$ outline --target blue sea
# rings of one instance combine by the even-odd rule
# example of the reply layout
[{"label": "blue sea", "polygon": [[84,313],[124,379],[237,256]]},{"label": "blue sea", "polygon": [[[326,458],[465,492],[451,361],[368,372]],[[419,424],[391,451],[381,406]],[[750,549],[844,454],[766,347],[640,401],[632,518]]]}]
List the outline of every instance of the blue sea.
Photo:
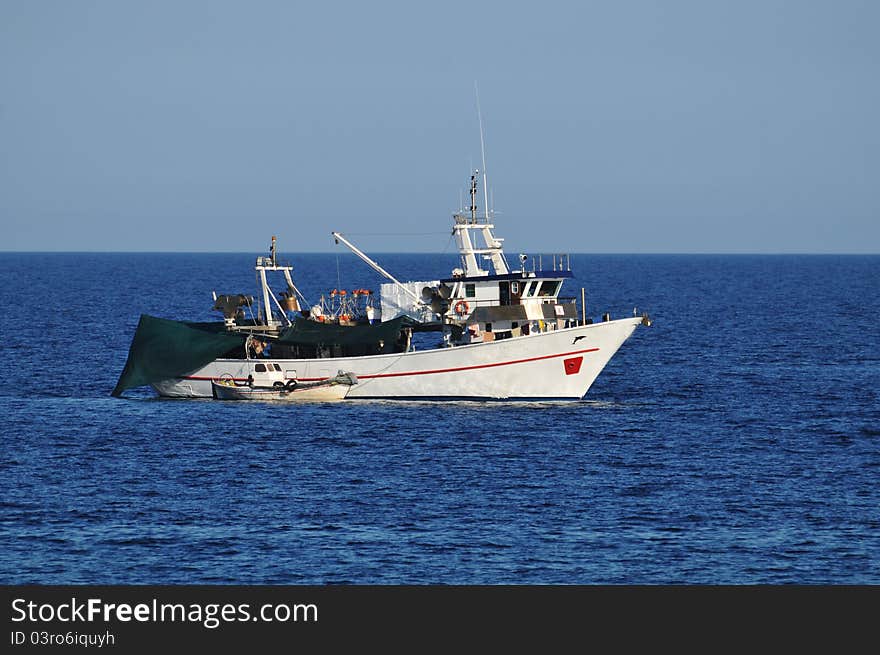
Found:
[{"label": "blue sea", "polygon": [[[270,404],[158,399],[150,389],[129,391],[124,399],[110,398],[141,312],[171,319],[216,320],[210,293],[257,293],[252,254],[33,254],[0,253],[0,352],[6,376],[0,390],[0,582],[53,584],[544,583],[615,584],[708,583],[880,583],[880,317],[880,256],[571,255],[575,279],[565,283],[564,296],[586,291],[588,315],[650,313],[655,325],[637,329],[581,402],[370,402],[285,406]],[[331,288],[378,288],[378,277],[351,254],[289,255],[299,287],[312,301]],[[401,280],[446,277],[458,258],[448,255],[378,255],[379,262]]]}]

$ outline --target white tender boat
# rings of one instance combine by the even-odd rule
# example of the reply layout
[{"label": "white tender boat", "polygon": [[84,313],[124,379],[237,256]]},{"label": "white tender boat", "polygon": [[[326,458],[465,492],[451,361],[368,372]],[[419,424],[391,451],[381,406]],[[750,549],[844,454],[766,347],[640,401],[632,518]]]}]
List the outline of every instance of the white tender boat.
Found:
[{"label": "white tender boat", "polygon": [[291,379],[285,380],[280,365],[276,362],[267,362],[253,363],[253,371],[245,382],[237,382],[230,376],[224,376],[217,380],[212,380],[212,394],[215,399],[226,400],[294,401],[335,401],[344,399],[353,385],[357,384],[357,376],[340,371],[334,377],[319,381],[303,383]]},{"label": "white tender boat", "polygon": [[[259,299],[244,295],[215,296],[215,308],[224,313],[224,323],[194,324],[142,316],[114,396],[128,388],[149,384],[163,397],[213,397],[219,388],[214,380],[233,380],[233,390],[246,381],[260,348],[267,348],[280,370],[282,383],[294,380],[299,384],[322,382],[345,370],[355,375],[359,384],[347,386],[347,398],[416,399],[581,399],[610,359],[639,325],[651,325],[646,314],[613,319],[606,313],[594,323],[582,305],[579,313],[575,298],[560,297],[561,286],[572,274],[568,256],[537,257],[520,254],[515,268],[509,265],[488,210],[481,216],[477,209],[478,171],[470,179],[470,208],[453,215],[453,228],[461,263],[444,279],[400,282],[340,234],[332,234],[390,282],[381,285],[381,312],[373,303],[372,291],[333,291],[329,297],[338,304],[308,303],[292,280],[292,267],[277,262],[275,236],[268,257],[257,257],[255,269],[261,286]],[[268,282],[269,273],[282,273],[286,288],[276,295]],[[422,343],[427,335],[434,343]]]}]

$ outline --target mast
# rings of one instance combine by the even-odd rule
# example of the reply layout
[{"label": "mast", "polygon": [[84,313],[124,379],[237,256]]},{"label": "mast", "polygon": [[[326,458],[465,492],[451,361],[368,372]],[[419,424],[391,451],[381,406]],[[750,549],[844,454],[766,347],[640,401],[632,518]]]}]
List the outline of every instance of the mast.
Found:
[{"label": "mast", "polygon": [[[475,170],[470,179],[470,192],[471,202],[468,215],[458,213],[453,215],[454,222],[453,229],[466,277],[479,277],[488,275],[489,271],[481,268],[477,256],[486,255],[492,262],[495,274],[502,275],[510,273],[509,268],[504,257],[502,246],[503,239],[495,237],[492,231],[494,225],[489,222],[487,210],[486,217],[481,220],[477,217],[478,209],[476,202],[479,170]],[[483,248],[476,247],[477,235],[471,235],[471,231],[479,232],[484,244]]]},{"label": "mast", "polygon": [[[490,209],[486,165],[485,142],[477,83],[474,83],[480,134],[484,206],[482,223],[478,220],[477,193],[478,179],[480,174],[480,170],[475,170],[470,179],[470,196],[471,200],[469,216],[455,213],[453,230],[459,250],[465,277],[480,277],[489,275],[489,271],[481,268],[477,256],[481,255],[491,260],[495,275],[504,275],[510,272],[502,248],[503,239],[495,237],[492,232],[494,226],[490,223],[492,215]],[[484,244],[483,248],[476,248],[476,235],[471,235],[471,230],[479,231]]]},{"label": "mast", "polygon": [[477,185],[476,177],[479,171],[475,171],[472,175],[470,179],[470,191],[471,203],[470,207],[471,219],[471,223],[476,223],[476,219],[477,209],[476,201]]},{"label": "mast", "polygon": [[272,317],[272,306],[270,302],[269,291],[269,287],[266,275],[266,268],[258,265],[257,268],[259,272],[261,287],[263,298],[263,307],[265,323],[268,327],[272,327],[275,323]]},{"label": "mast", "polygon": [[[263,294],[263,304],[266,326],[273,327],[276,323],[273,318],[272,306],[269,301],[271,292],[267,279],[265,267],[261,266],[259,268],[261,285]],[[276,238],[273,234],[271,238],[270,253],[270,262],[264,262],[264,266],[271,264],[272,269],[276,266]]]},{"label": "mast", "polygon": [[275,319],[273,315],[273,304],[278,307],[285,321],[290,324],[282,306],[271,290],[266,276],[267,271],[282,271],[289,287],[300,293],[295,287],[290,276],[291,267],[277,265],[277,240],[274,234],[271,238],[270,253],[269,257],[257,256],[255,268],[258,274],[261,287],[263,317],[268,328],[274,328],[280,326],[281,322]]}]

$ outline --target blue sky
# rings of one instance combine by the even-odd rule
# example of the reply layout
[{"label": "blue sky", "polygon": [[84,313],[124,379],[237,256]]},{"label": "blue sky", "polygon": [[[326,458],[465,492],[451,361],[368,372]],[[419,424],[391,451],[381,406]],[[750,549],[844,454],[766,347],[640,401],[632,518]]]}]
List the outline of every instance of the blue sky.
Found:
[{"label": "blue sky", "polygon": [[880,3],[850,1],[620,2],[462,3],[142,2],[0,2],[0,250],[263,251],[270,235],[277,234],[284,252],[333,251],[330,230],[340,230],[370,252],[442,251],[470,168],[481,165],[473,82],[479,85],[497,230],[511,252],[880,252],[880,38]]}]

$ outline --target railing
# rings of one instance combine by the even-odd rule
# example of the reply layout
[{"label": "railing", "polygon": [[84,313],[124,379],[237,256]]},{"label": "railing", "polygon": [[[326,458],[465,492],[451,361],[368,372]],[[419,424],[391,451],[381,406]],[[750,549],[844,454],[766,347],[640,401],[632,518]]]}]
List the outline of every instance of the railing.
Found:
[{"label": "railing", "polygon": [[[504,306],[523,305],[523,302],[515,303],[509,303],[506,305],[501,305],[497,299],[493,300],[478,300],[474,298],[457,298],[455,299],[450,299],[450,309],[454,308],[456,303],[462,301],[466,302],[468,306],[468,314],[472,313],[477,307],[493,307]],[[555,305],[572,304],[577,304],[576,297],[560,297],[554,298],[550,297],[535,296],[525,300],[532,301],[540,300],[542,304],[551,304]]]},{"label": "railing", "polygon": [[[527,263],[530,261],[531,266],[530,268],[531,272],[550,270],[555,271],[571,271],[570,260],[570,254],[566,253],[545,255],[545,254],[532,255],[520,254],[519,257],[523,271],[528,269]],[[543,257],[549,257],[551,264],[551,269],[544,269],[543,262]]]}]

